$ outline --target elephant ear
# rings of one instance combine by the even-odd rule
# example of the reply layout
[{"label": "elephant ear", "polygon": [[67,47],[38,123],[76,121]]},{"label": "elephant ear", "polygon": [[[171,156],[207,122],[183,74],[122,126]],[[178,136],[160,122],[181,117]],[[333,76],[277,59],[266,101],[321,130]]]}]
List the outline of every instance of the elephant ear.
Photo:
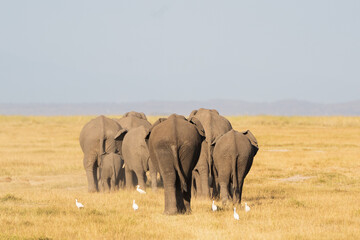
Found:
[{"label": "elephant ear", "polygon": [[145,120],[147,120],[147,119],[146,115],[142,112],[140,112],[141,118]]},{"label": "elephant ear", "polygon": [[125,135],[128,131],[127,129],[123,128],[122,129],[118,131],[114,138],[114,140],[123,140],[123,139]]},{"label": "elephant ear", "polygon": [[217,136],[211,143],[212,146],[214,146],[217,142],[224,134],[220,134],[222,135]]},{"label": "elephant ear", "polygon": [[167,120],[167,118],[160,118],[151,126],[152,127],[147,130],[147,134],[145,135],[145,139],[149,139],[149,137],[154,127],[155,127],[162,122]]},{"label": "elephant ear", "polygon": [[211,109],[211,111],[217,113],[215,114],[220,115],[218,111],[215,109]]},{"label": "elephant ear", "polygon": [[254,146],[257,150],[259,149],[257,141],[255,137],[251,132],[250,130],[247,130],[242,133],[249,139],[249,140],[253,147]]},{"label": "elephant ear", "polygon": [[198,111],[199,110],[193,110],[189,116],[188,120],[189,119],[190,119],[195,116]]},{"label": "elephant ear", "polygon": [[194,124],[198,132],[201,136],[205,138],[205,131],[200,121],[201,120],[199,120],[195,117],[191,117],[190,119],[189,117],[189,122],[190,122]]}]

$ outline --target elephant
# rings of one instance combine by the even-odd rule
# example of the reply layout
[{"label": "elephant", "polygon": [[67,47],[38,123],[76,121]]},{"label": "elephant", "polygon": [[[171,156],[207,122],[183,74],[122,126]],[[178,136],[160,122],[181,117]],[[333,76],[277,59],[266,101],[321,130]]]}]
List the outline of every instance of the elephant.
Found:
[{"label": "elephant", "polygon": [[105,153],[119,153],[121,156],[121,147],[123,138],[127,130],[121,127],[117,122],[102,115],[101,115],[85,124],[80,133],[79,142],[84,155],[83,162],[84,167],[86,171],[89,192],[94,192],[98,191],[98,178],[97,173],[101,158]]},{"label": "elephant", "polygon": [[[212,144],[216,144],[213,151],[214,167],[214,171],[216,186],[220,190],[220,194],[223,205],[225,205],[230,196],[235,204],[241,202],[242,191],[244,180],[252,165],[255,156],[259,148],[257,141],[253,134],[248,130],[244,132],[239,132],[231,129],[230,131],[214,140]],[[232,183],[232,188],[230,187],[230,183]]]},{"label": "elephant", "polygon": [[192,171],[198,160],[201,149],[201,143],[205,137],[204,130],[199,120],[193,117],[192,121],[187,121],[184,116],[173,114],[166,119],[159,119],[151,128],[147,137],[147,143],[149,148],[150,158],[155,167],[159,170],[163,180],[164,185],[165,205],[164,214],[191,213],[190,203],[191,197],[191,185]]},{"label": "elephant", "polygon": [[104,155],[102,155],[99,168],[100,168],[99,175],[99,188],[101,191],[118,190],[119,186],[119,182],[120,170],[123,163],[123,162],[119,154],[111,152]]},{"label": "elephant", "polygon": [[132,172],[135,172],[137,179],[138,185],[140,185],[140,188],[146,190],[146,171],[150,170],[151,181],[152,189],[155,190],[157,189],[157,172],[151,161],[149,161],[150,156],[149,154],[148,147],[145,141],[145,138],[149,131],[149,129],[146,129],[143,125],[135,128],[130,129],[126,135],[123,140],[122,148],[122,152],[125,163],[125,169],[126,185],[128,189],[134,186],[133,181],[133,177]]},{"label": "elephant", "polygon": [[[205,131],[206,141],[206,145],[204,142],[201,149],[201,153],[198,162],[193,171],[194,171],[193,187],[192,191],[195,196],[206,198],[210,196],[210,186],[213,186],[214,182],[212,176],[213,175],[211,171],[213,162],[212,158],[214,145],[213,142],[216,138],[224,134],[232,129],[232,125],[225,117],[221,116],[217,110],[200,108],[199,110],[193,110],[189,116],[190,121],[194,116],[200,121]],[[212,191],[213,196],[217,195],[216,191]]]}]

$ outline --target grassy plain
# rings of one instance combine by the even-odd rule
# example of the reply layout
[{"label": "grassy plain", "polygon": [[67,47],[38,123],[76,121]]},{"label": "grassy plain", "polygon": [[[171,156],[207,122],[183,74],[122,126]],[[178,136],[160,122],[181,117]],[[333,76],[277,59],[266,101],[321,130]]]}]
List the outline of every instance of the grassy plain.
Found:
[{"label": "grassy plain", "polygon": [[[249,128],[258,139],[260,149],[245,182],[243,193],[243,202],[247,202],[251,208],[250,213],[245,213],[242,207],[238,206],[240,221],[233,220],[232,206],[228,206],[217,212],[211,212],[211,200],[192,199],[192,211],[190,215],[167,216],[162,214],[164,208],[163,189],[154,194],[149,188],[146,196],[140,195],[135,191],[121,191],[114,193],[88,193],[85,172],[82,165],[82,154],[78,141],[79,134],[83,125],[92,118],[87,116],[61,117],[42,117],[0,116],[0,239],[360,239],[360,117],[292,117],[248,116],[228,117],[234,128],[241,131]],[[75,197],[86,206],[79,211],[75,205]],[[133,198],[140,207],[136,213],[131,208]],[[154,122],[158,117],[149,117],[150,122]]]}]

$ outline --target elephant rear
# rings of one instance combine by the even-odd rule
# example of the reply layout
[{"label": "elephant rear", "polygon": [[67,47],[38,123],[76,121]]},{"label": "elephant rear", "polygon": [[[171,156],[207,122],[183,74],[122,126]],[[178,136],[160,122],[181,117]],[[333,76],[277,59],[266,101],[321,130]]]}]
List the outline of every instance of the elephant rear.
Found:
[{"label": "elephant rear", "polygon": [[191,181],[191,173],[199,157],[202,139],[204,135],[202,125],[200,130],[195,123],[189,122],[182,116],[173,114],[166,120],[162,120],[158,122],[158,124],[153,126],[148,143],[151,161],[159,168],[164,183],[165,197],[165,213],[170,214],[181,212],[190,211],[190,201],[191,195],[190,191]]},{"label": "elephant rear", "polygon": [[[214,150],[214,163],[218,174],[216,183],[220,185],[220,194],[223,202],[226,202],[228,196],[233,197],[234,202],[240,203],[241,199],[242,191],[244,180],[250,169],[253,162],[253,158],[256,154],[258,148],[256,140],[253,136],[250,131],[243,133],[238,132],[234,130],[231,130],[217,140]],[[250,140],[248,134],[251,134],[253,141]],[[230,190],[230,180],[233,186]]]}]

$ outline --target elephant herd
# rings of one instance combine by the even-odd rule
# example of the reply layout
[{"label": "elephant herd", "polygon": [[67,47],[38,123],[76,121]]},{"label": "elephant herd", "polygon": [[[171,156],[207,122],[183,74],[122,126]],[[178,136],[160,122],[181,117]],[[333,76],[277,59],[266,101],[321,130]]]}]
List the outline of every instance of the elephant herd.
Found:
[{"label": "elephant herd", "polygon": [[144,113],[129,112],[119,119],[111,119],[104,116],[100,116],[88,122],[81,131],[79,140],[84,156],[83,162],[87,177],[89,192],[116,190],[120,187],[132,188],[139,184],[141,189],[146,189],[146,172],[149,171],[152,189],[157,190],[157,174],[159,173],[163,182],[165,198],[165,214],[173,214],[190,212],[190,202],[191,196],[197,197],[212,198],[220,197],[224,205],[230,198],[235,203],[240,203],[243,184],[244,180],[252,165],[253,159],[258,150],[257,140],[250,131],[240,132],[233,129],[231,123],[215,110],[201,109],[192,111],[188,118],[174,113],[167,118],[160,118],[153,125],[148,121]]}]

